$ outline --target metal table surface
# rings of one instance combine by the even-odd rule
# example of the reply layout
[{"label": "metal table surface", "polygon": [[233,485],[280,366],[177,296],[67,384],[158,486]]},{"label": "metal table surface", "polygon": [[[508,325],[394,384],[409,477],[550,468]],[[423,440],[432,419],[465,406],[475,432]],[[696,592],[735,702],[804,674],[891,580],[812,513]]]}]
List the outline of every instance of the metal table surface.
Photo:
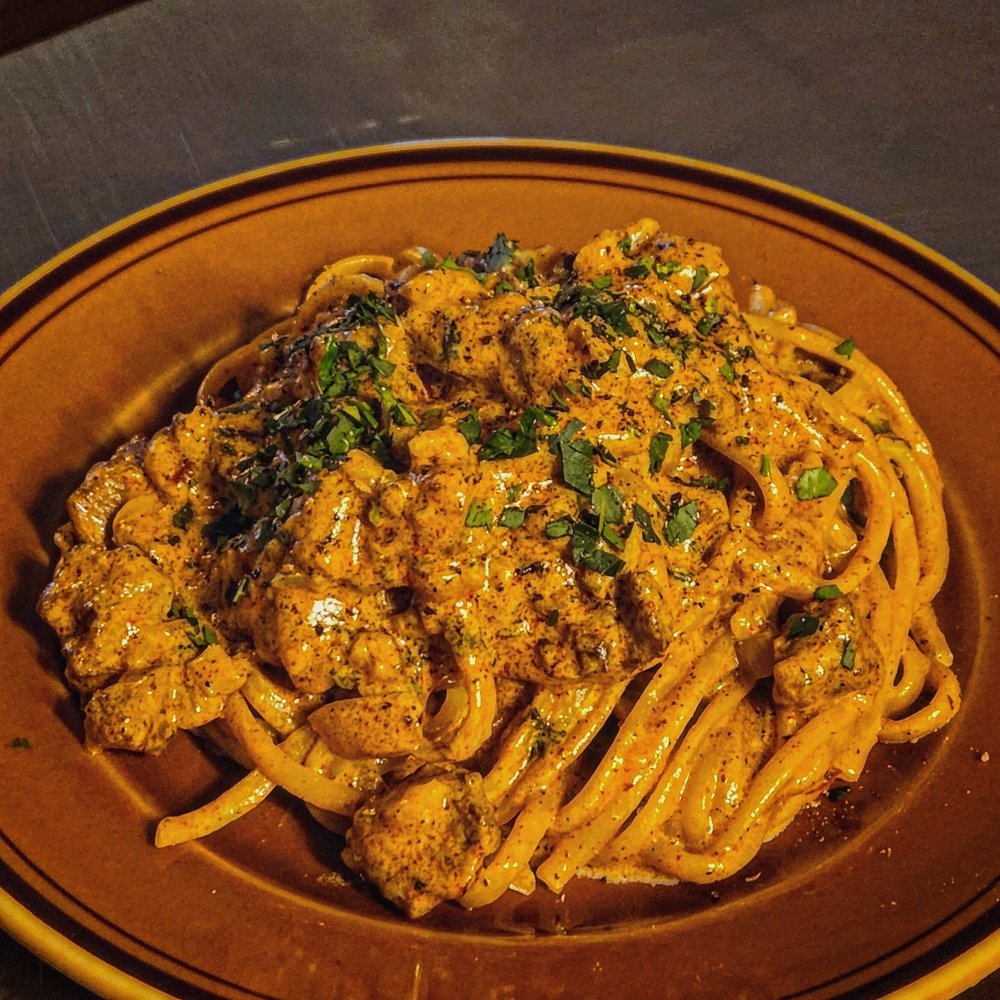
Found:
[{"label": "metal table surface", "polygon": [[[586,140],[650,148],[754,171],[832,198],[904,231],[994,286],[1000,285],[1000,243],[996,215],[1000,16],[990,0],[919,0],[881,4],[808,0],[747,4],[734,0],[635,4],[477,0],[405,4],[380,0],[145,0],[0,56],[0,288],[5,288],[75,241],[135,210],[213,179],[287,159],[336,149],[414,139],[498,135]],[[84,997],[88,995],[0,934],[0,1000]],[[1000,973],[964,994],[967,1000],[1000,998]]]}]

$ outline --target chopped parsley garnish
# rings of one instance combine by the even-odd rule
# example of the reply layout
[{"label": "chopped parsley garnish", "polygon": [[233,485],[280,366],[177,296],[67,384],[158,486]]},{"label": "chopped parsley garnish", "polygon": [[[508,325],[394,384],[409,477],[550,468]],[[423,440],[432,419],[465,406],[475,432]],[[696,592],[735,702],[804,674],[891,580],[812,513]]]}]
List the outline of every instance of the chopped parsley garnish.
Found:
[{"label": "chopped parsley garnish", "polygon": [[820,600],[830,600],[842,596],[842,592],[836,584],[821,586],[815,589],[814,594],[815,599]]},{"label": "chopped parsley garnish", "polygon": [[193,628],[186,633],[187,637],[195,649],[202,650],[208,646],[218,643],[218,637],[214,630],[207,625],[203,624],[198,628]]},{"label": "chopped parsley garnish", "polygon": [[572,533],[574,521],[570,518],[565,516],[548,522],[545,528],[545,533],[547,537],[555,539],[568,536]]},{"label": "chopped parsley garnish", "polygon": [[488,507],[476,500],[472,500],[469,505],[464,522],[467,527],[490,527],[493,522],[492,513]]},{"label": "chopped parsley garnish", "polygon": [[647,542],[661,545],[661,541],[654,527],[650,513],[637,503],[633,504],[633,516],[640,530],[642,538]]},{"label": "chopped parsley garnish", "polygon": [[488,273],[493,273],[512,263],[517,244],[509,239],[504,233],[498,233],[492,244],[482,256],[482,269]]},{"label": "chopped parsley garnish", "polygon": [[764,476],[770,477],[771,473],[771,460],[769,455],[765,454],[761,457],[760,466],[760,474]]},{"label": "chopped parsley garnish", "polygon": [[[375,391],[392,421],[399,426],[415,426],[418,421],[409,406],[403,401],[399,399],[385,386],[376,382],[374,386]],[[368,419],[369,426],[377,426],[377,422],[373,423]]]},{"label": "chopped parsley garnish", "polygon": [[670,401],[657,390],[654,394],[651,400],[653,407],[666,417],[673,426],[670,410]]},{"label": "chopped parsley garnish", "polygon": [[830,495],[837,488],[837,481],[825,467],[806,468],[800,475],[795,486],[796,497],[801,500],[806,500],[822,498]]},{"label": "chopped parsley garnish", "polygon": [[568,486],[580,494],[589,498],[594,491],[593,477],[594,473],[593,445],[585,439],[563,438],[558,440],[558,453],[561,460],[563,481]]},{"label": "chopped parsley garnish", "polygon": [[729,489],[731,484],[728,477],[719,478],[709,475],[705,475],[695,480],[691,481],[691,485],[726,493]]},{"label": "chopped parsley garnish", "polygon": [[709,278],[711,273],[704,265],[698,265],[692,278],[691,291],[696,292],[705,285]]},{"label": "chopped parsley garnish", "polygon": [[575,565],[592,570],[602,575],[615,576],[625,565],[621,558],[599,547],[601,535],[596,528],[582,521],[573,524],[571,540],[571,557]]},{"label": "chopped parsley garnish", "polygon": [[501,428],[494,432],[480,448],[479,455],[480,461],[488,461],[502,458],[521,457],[537,452],[537,424],[552,426],[556,421],[555,415],[549,410],[533,405],[526,410],[514,428]]},{"label": "chopped parsley garnish", "polygon": [[10,748],[17,749],[29,749],[32,745],[29,739],[23,736],[19,736],[12,739],[8,745]]},{"label": "chopped parsley garnish", "polygon": [[800,614],[792,617],[789,622],[787,632],[787,638],[794,639],[809,636],[815,634],[818,630],[820,626],[820,619],[815,616],[807,614]]},{"label": "chopped parsley garnish", "polygon": [[651,273],[655,265],[655,259],[651,256],[647,256],[642,258],[639,262],[624,269],[625,275],[630,278],[639,279],[646,277]]},{"label": "chopped parsley garnish", "polygon": [[725,380],[729,383],[734,383],[736,376],[736,372],[732,364],[727,360],[718,370]]},{"label": "chopped parsley garnish", "polygon": [[[533,760],[542,755],[547,748],[557,743],[565,737],[565,730],[556,729],[552,724],[545,720],[537,708],[532,707],[529,717],[534,730],[534,738],[529,748],[529,758]],[[556,620],[558,620],[558,612],[556,612]],[[555,624],[551,620],[548,624]]]},{"label": "chopped parsley garnish", "polygon": [[624,561],[612,553],[600,548],[601,539],[607,540],[607,535],[600,533],[597,527],[582,520],[576,521],[567,516],[548,522],[545,528],[546,536],[553,539],[569,537],[571,542],[571,559],[575,565],[609,576],[615,576],[624,566]]},{"label": "chopped parsley garnish", "polygon": [[643,363],[643,369],[656,377],[663,379],[667,379],[673,374],[674,370],[670,364],[660,359],[652,358]]},{"label": "chopped parsley garnish", "polygon": [[521,527],[525,520],[527,512],[523,509],[513,506],[505,506],[497,519],[497,524],[502,527],[511,528]]},{"label": "chopped parsley garnish", "polygon": [[172,526],[183,530],[188,526],[193,516],[193,509],[190,501],[186,501],[174,514],[171,519]]},{"label": "chopped parsley garnish", "polygon": [[718,313],[710,314],[706,313],[704,317],[696,323],[696,329],[701,336],[707,338],[723,320],[723,315]]},{"label": "chopped parsley garnish", "polygon": [[638,234],[627,234],[618,244],[618,249],[626,256],[631,257],[634,249],[634,245],[638,237]]},{"label": "chopped parsley garnish", "polygon": [[583,366],[581,373],[586,377],[592,381],[596,381],[606,374],[611,373],[616,373],[619,367],[623,354],[621,349],[615,348],[607,359],[602,362],[591,362]]},{"label": "chopped parsley garnish", "polygon": [[218,644],[218,637],[214,630],[205,624],[201,623],[193,610],[175,600],[168,609],[167,617],[173,619],[184,619],[189,627],[185,637],[196,650],[204,650],[208,645]]},{"label": "chopped parsley garnish", "polygon": [[650,440],[648,451],[649,457],[649,473],[655,473],[659,471],[669,448],[669,446],[673,438],[669,433],[662,432],[654,434]]},{"label": "chopped parsley garnish", "polygon": [[863,417],[863,421],[875,435],[885,435],[890,434],[892,429],[889,421],[884,419],[876,420]]},{"label": "chopped parsley garnish", "polygon": [[592,491],[591,502],[598,517],[598,531],[602,537],[616,548],[622,548],[622,540],[612,526],[622,525],[624,519],[623,494],[609,482]]},{"label": "chopped parsley garnish", "polygon": [[246,593],[250,581],[248,575],[244,575],[232,583],[227,590],[227,598],[231,604],[235,604],[239,602]]},{"label": "chopped parsley garnish", "polygon": [[628,317],[630,303],[608,291],[612,276],[602,276],[594,279],[589,285],[572,284],[561,288],[552,305],[559,309],[569,308],[571,317],[583,319],[590,323],[596,332],[607,339],[631,336],[633,332]]},{"label": "chopped parsley garnish", "polygon": [[476,408],[472,408],[467,416],[463,418],[456,423],[456,428],[462,435],[470,446],[478,443],[481,433],[481,429],[478,417],[478,412]]},{"label": "chopped parsley garnish", "polygon": [[855,342],[852,336],[840,342],[834,349],[834,352],[839,355],[849,359],[852,355],[855,349]]},{"label": "chopped parsley garnish", "polygon": [[844,647],[840,660],[841,666],[848,670],[854,670],[855,666],[856,652],[853,639],[848,639]]},{"label": "chopped parsley garnish", "polygon": [[680,440],[682,448],[699,440],[703,426],[712,421],[699,418],[694,418],[680,425]]},{"label": "chopped parsley garnish", "polygon": [[672,497],[669,514],[664,526],[664,536],[668,544],[673,547],[690,539],[699,521],[699,511],[697,502],[691,501],[683,505],[680,504],[680,495]]}]

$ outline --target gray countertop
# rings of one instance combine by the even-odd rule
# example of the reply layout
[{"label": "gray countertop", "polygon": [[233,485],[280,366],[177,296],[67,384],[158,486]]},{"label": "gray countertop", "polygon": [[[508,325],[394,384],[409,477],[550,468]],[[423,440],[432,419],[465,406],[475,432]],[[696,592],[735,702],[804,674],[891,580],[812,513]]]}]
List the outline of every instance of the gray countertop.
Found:
[{"label": "gray countertop", "polygon": [[[996,214],[1000,18],[992,1],[922,0],[885,4],[805,0],[750,4],[733,0],[632,4],[480,0],[414,3],[350,0],[148,0],[0,57],[0,290],[13,284],[51,256],[128,213],[207,181],[288,159],[334,149],[417,139],[496,135],[587,140],[648,148],[723,163],[809,189],[901,229],[994,286],[1000,285],[1000,243]],[[89,997],[0,935],[0,1000]],[[1000,975],[965,994],[977,1000],[1000,997]]]}]

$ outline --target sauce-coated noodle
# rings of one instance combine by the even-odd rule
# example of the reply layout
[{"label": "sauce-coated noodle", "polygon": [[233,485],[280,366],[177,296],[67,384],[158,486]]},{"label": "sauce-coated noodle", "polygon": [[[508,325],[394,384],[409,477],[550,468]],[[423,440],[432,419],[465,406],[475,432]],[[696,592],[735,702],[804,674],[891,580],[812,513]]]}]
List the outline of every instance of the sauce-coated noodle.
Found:
[{"label": "sauce-coated noodle", "polygon": [[84,698],[88,744],[158,753],[178,729],[200,728],[251,772],[217,801],[162,823],[156,842],[167,846],[208,834],[252,808],[278,785],[302,799],[322,825],[347,831],[344,860],[413,917],[448,899],[485,906],[510,889],[528,894],[538,881],[558,892],[577,874],[614,880],[711,882],[731,875],[831,785],[856,780],[875,741],[911,742],[945,725],[959,707],[959,689],[931,603],[943,581],[948,557],[941,482],[929,445],[895,385],[845,336],[798,324],[795,310],[758,285],[746,313],[735,304],[719,250],[644,221],[600,234],[577,252],[521,248],[501,234],[486,251],[441,259],[419,246],[394,257],[359,255],[334,263],[312,282],[295,315],[217,363],[204,379],[196,407],[150,438],[130,441],[92,471],[71,498],[58,569],[39,606],[64,643],[68,679]]}]

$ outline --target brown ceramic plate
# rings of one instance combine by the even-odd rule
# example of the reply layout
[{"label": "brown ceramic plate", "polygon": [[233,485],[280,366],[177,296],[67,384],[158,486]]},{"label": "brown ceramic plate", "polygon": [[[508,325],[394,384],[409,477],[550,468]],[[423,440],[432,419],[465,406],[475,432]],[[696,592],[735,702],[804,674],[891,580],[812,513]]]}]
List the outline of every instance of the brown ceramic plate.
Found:
[{"label": "brown ceramic plate", "polygon": [[[101,993],[142,998],[156,989],[186,997],[685,997],[875,997],[933,975],[952,994],[1000,963],[1000,698],[994,682],[999,646],[992,624],[1000,577],[987,549],[996,536],[998,297],[969,276],[897,233],[820,199],[746,174],[660,155],[581,145],[499,141],[394,147],[302,160],[204,188],[138,215],[70,250],[0,299],[0,540],[3,613],[0,622],[0,922],[37,951]],[[328,876],[338,869],[338,846],[289,801],[274,797],[249,817],[197,845],[158,851],[150,843],[155,819],[204,799],[229,778],[229,770],[180,738],[160,757],[90,756],[81,748],[80,715],[61,682],[59,651],[32,609],[53,561],[51,538],[69,491],[91,464],[129,434],[151,431],[191,401],[195,377],[214,357],[292,308],[310,274],[339,255],[426,243],[442,252],[486,245],[500,229],[526,245],[551,242],[573,247],[603,227],[623,225],[643,215],[723,246],[742,292],[755,277],[777,286],[805,317],[852,337],[900,383],[938,451],[948,489],[954,561],[939,605],[966,694],[961,714],[945,732],[913,746],[878,749],[859,789],[802,817],[743,874],[712,888],[622,888],[576,880],[564,896],[512,897],[471,915],[447,906],[416,924],[405,921],[363,888]]]}]

